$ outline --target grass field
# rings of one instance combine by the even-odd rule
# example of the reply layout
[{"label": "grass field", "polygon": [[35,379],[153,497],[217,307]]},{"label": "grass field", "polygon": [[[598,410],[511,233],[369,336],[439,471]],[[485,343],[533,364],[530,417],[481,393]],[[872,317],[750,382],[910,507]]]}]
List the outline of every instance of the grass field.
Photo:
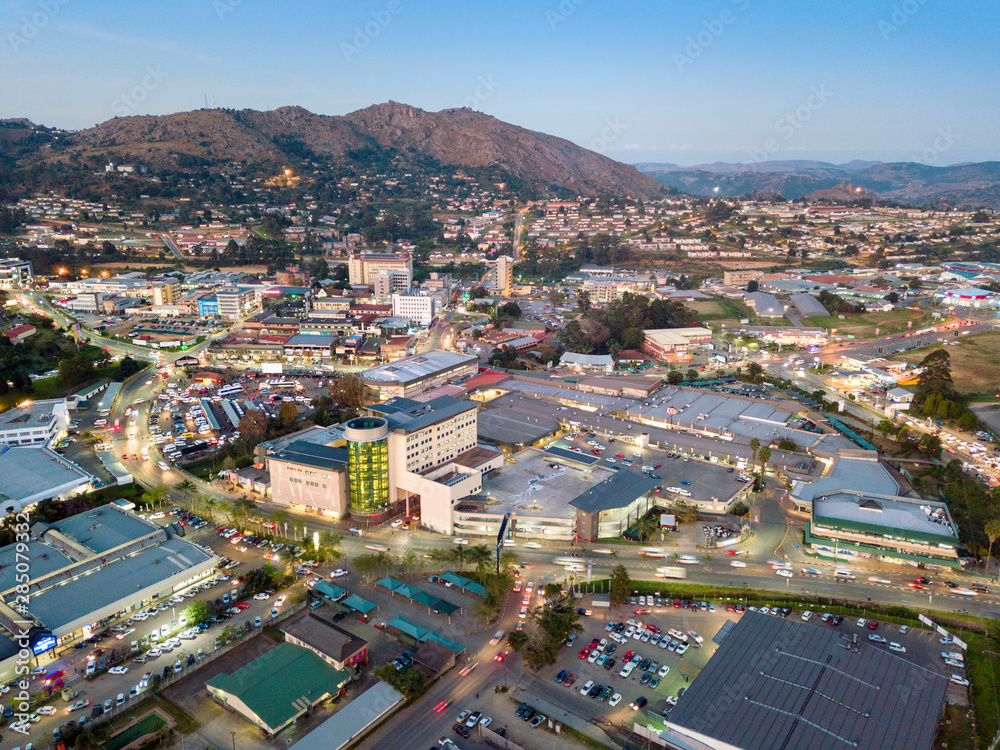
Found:
[{"label": "grass field", "polygon": [[138,721],[129,728],[108,740],[104,745],[104,750],[119,750],[146,735],[154,733],[166,726],[167,722],[157,713],[151,713]]},{"label": "grass field", "polygon": [[838,334],[871,337],[875,336],[875,328],[879,329],[879,335],[889,334],[909,330],[908,325],[912,321],[912,328],[917,329],[930,325],[933,320],[929,312],[909,309],[903,309],[889,312],[871,312],[847,316],[843,321],[837,316],[819,316],[807,318],[809,325],[827,328],[835,328]]},{"label": "grass field", "polygon": [[993,395],[1000,392],[1000,333],[985,333],[959,338],[961,345],[944,347],[938,344],[898,354],[890,358],[917,364],[932,351],[943,348],[950,354],[952,368],[952,374],[956,390],[962,394],[978,394]]}]

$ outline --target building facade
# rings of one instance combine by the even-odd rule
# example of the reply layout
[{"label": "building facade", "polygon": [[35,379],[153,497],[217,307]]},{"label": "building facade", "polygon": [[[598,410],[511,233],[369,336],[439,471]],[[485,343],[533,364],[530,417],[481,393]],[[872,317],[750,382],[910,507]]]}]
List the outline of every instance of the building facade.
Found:
[{"label": "building facade", "polygon": [[420,292],[392,293],[393,316],[407,319],[422,326],[428,326],[434,318],[435,312],[435,297],[430,294]]},{"label": "building facade", "polygon": [[383,271],[394,271],[405,273],[407,280],[412,279],[413,271],[413,263],[412,256],[408,253],[360,253],[354,252],[349,255],[348,263],[349,281],[351,285],[359,285],[374,286],[376,275]]}]

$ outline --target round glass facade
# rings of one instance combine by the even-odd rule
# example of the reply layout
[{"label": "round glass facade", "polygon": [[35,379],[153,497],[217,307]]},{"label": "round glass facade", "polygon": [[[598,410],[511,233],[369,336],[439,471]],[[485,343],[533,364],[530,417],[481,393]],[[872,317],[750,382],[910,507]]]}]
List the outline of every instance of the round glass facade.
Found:
[{"label": "round glass facade", "polygon": [[388,509],[389,501],[388,422],[380,417],[360,417],[348,421],[345,427],[348,455],[348,473],[350,497],[349,507],[352,515],[363,516],[379,515]]}]

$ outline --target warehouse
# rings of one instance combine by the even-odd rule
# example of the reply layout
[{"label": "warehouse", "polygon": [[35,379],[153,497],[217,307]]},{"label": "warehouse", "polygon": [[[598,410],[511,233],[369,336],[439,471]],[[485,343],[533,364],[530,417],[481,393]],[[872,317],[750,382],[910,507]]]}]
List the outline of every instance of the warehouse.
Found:
[{"label": "warehouse", "polygon": [[930,750],[933,746],[949,680],[865,640],[856,642],[838,629],[778,618],[755,612],[745,613],[669,714],[661,738],[671,748],[709,750],[829,750],[833,748],[877,748],[881,750]]}]

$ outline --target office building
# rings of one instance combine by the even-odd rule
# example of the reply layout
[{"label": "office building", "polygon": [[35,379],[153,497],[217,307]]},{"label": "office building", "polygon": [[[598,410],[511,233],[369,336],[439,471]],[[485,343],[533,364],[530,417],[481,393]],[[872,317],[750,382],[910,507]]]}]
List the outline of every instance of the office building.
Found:
[{"label": "office building", "polygon": [[66,302],[66,309],[76,312],[96,313],[104,308],[105,294],[100,292],[83,292],[78,294],[75,298],[71,299]]},{"label": "office building", "polygon": [[376,299],[383,300],[390,300],[395,293],[408,291],[411,286],[411,277],[409,271],[400,269],[392,270],[388,269],[380,271],[374,276],[373,291],[373,295]]},{"label": "office building", "polygon": [[23,288],[33,281],[33,266],[31,261],[17,258],[9,258],[5,259],[0,259],[0,288],[5,289],[14,289]]},{"label": "office building", "polygon": [[439,350],[429,352],[401,359],[394,362],[369,369],[360,375],[367,386],[375,390],[382,401],[395,397],[409,397],[451,382],[474,375],[478,372],[478,360],[477,356]]},{"label": "office building", "polygon": [[173,305],[174,303],[175,295],[179,296],[180,287],[178,282],[174,281],[165,281],[154,284],[152,288],[153,298],[153,302],[154,306]]},{"label": "office building", "polygon": [[63,398],[28,402],[0,414],[0,442],[9,446],[24,446],[41,447],[50,442],[58,433],[68,428],[68,413],[67,400]]},{"label": "office building", "polygon": [[422,326],[428,326],[434,318],[436,305],[434,296],[425,292],[392,293],[393,316],[406,319]]},{"label": "office building", "polygon": [[219,290],[216,294],[218,310],[218,315],[229,320],[235,320],[245,317],[257,307],[256,294],[253,289],[244,289],[232,287],[228,287]]},{"label": "office building", "polygon": [[215,317],[219,316],[218,300],[215,294],[201,296],[197,300],[197,313],[201,318]]},{"label": "office building", "polygon": [[348,263],[349,281],[351,285],[374,286],[376,274],[383,271],[396,271],[405,273],[408,287],[413,275],[413,259],[409,253],[396,253],[374,252],[369,253],[351,252],[349,256]]},{"label": "office building", "polygon": [[513,282],[513,271],[514,261],[512,257],[508,256],[499,256],[497,259],[489,263],[491,274],[489,282],[489,287],[505,297],[510,295]]},{"label": "office building", "polygon": [[724,284],[730,286],[737,286],[744,287],[751,281],[759,279],[762,275],[762,272],[758,270],[738,270],[734,271],[724,271],[723,280]]},{"label": "office building", "polygon": [[[266,455],[271,485],[271,500],[274,504],[291,508],[297,511],[317,514],[339,519],[346,517],[349,508],[348,455],[346,449],[321,442],[299,440],[276,448]],[[329,443],[342,443],[337,437],[331,435]]]}]

